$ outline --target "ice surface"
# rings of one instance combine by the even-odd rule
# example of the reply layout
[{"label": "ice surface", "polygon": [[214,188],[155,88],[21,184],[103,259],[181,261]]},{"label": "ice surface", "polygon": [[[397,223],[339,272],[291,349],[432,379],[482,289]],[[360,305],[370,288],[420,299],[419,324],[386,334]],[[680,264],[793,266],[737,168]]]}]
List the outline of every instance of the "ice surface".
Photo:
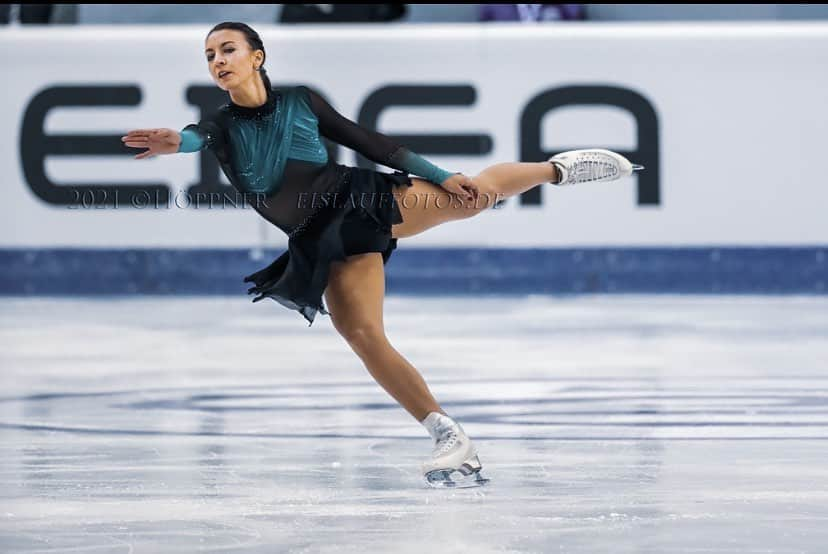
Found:
[{"label": "ice surface", "polygon": [[385,306],[386,331],[395,347],[423,372],[436,396],[477,442],[489,485],[480,489],[436,490],[426,487],[417,469],[430,450],[428,434],[376,385],[324,315],[310,329],[299,315],[269,301],[251,305],[248,298],[0,298],[0,552],[502,552],[763,552],[824,552],[828,534],[828,299],[823,297],[602,296],[557,298],[538,296],[517,298],[388,297]]}]

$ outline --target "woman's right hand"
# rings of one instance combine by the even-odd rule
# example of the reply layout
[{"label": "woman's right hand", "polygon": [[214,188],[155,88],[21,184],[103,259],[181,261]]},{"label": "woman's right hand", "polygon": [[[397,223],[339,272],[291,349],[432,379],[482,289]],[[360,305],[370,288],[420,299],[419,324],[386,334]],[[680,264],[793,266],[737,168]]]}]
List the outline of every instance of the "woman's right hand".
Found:
[{"label": "woman's right hand", "polygon": [[135,159],[141,159],[164,154],[172,154],[178,152],[181,141],[180,134],[172,129],[140,129],[129,131],[121,140],[126,146],[134,148],[146,148],[147,150],[135,156]]}]

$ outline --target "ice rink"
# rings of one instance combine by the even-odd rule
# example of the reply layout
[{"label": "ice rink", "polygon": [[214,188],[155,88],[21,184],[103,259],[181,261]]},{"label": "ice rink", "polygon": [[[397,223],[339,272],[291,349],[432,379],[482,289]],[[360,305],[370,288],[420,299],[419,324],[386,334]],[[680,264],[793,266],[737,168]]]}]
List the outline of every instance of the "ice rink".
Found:
[{"label": "ice rink", "polygon": [[247,297],[162,297],[86,298],[0,298],[0,356],[2,388],[0,407],[0,552],[386,552],[781,553],[825,552],[828,530],[828,298],[801,296],[388,297],[385,306],[386,329],[393,345],[423,373],[436,396],[478,444],[488,487],[449,491],[428,489],[418,472],[431,447],[427,433],[376,384],[322,314],[310,329],[302,317],[269,300],[253,305]]}]

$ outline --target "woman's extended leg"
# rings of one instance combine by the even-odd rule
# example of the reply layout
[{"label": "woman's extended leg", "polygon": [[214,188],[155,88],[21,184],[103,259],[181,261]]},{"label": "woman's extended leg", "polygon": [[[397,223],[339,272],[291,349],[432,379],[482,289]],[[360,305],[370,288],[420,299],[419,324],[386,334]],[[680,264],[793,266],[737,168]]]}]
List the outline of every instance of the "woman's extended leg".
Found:
[{"label": "woman's extended leg", "polygon": [[346,262],[334,262],[325,293],[326,302],[333,325],[353,350],[359,356],[374,379],[418,421],[422,421],[430,412],[443,413],[420,374],[390,343],[385,335],[383,319],[383,300],[385,291],[384,268],[381,253],[368,253],[347,257]]},{"label": "woman's extended leg", "polygon": [[393,226],[392,235],[396,238],[410,237],[427,229],[446,222],[469,218],[493,206],[497,201],[520,194],[540,184],[558,180],[558,175],[554,165],[547,162],[527,163],[512,162],[496,164],[487,168],[471,179],[478,186],[479,195],[475,201],[464,201],[437,185],[421,179],[412,179],[413,187],[400,186],[393,191],[403,217],[404,223]]},{"label": "woman's extended leg", "polygon": [[642,170],[643,166],[633,164],[620,154],[604,149],[586,149],[559,153],[545,162],[513,162],[496,164],[489,167],[472,179],[479,192],[477,199],[465,201],[439,186],[420,179],[412,179],[413,187],[399,186],[392,191],[403,215],[404,223],[393,226],[392,233],[395,238],[409,237],[441,223],[468,218],[494,206],[499,200],[522,193],[540,184],[551,182],[562,185],[591,182],[612,181],[632,175],[633,171]]}]

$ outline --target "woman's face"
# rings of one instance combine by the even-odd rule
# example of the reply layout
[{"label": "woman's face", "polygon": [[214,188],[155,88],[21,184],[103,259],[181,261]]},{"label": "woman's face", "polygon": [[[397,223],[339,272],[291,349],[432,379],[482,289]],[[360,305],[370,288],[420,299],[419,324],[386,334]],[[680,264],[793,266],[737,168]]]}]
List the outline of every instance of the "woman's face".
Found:
[{"label": "woman's face", "polygon": [[257,68],[261,66],[264,56],[261,50],[252,51],[247,42],[243,33],[239,31],[223,29],[211,33],[207,38],[205,45],[205,54],[211,76],[218,86],[225,91],[235,88],[246,82],[255,76]]}]

